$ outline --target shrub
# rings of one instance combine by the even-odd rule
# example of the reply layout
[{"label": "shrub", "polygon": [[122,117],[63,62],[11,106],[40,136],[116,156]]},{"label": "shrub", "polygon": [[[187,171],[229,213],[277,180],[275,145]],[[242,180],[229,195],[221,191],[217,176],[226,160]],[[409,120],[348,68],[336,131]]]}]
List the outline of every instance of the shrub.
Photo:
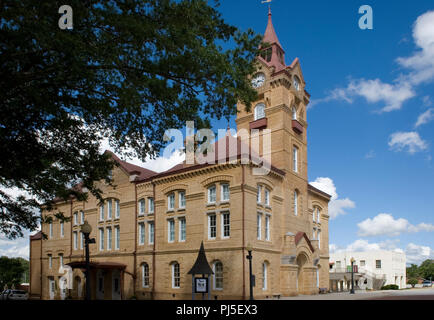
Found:
[{"label": "shrub", "polygon": [[390,284],[392,285],[388,285],[381,287],[381,290],[399,290],[399,286],[398,285]]}]

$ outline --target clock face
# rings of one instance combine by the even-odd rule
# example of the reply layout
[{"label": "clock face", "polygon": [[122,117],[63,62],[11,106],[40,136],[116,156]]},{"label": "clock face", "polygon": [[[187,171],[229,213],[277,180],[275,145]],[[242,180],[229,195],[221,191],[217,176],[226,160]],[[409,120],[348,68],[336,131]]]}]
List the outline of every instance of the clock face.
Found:
[{"label": "clock face", "polygon": [[255,75],[252,80],[252,87],[256,89],[262,87],[265,82],[265,75],[263,73],[259,73]]}]

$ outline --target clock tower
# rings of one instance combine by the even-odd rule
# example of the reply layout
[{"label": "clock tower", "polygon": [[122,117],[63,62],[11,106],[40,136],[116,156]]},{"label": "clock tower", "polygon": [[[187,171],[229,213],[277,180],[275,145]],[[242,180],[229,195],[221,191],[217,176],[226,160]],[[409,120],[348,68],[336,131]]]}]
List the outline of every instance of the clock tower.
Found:
[{"label": "clock tower", "polygon": [[285,52],[279,41],[272,22],[271,10],[268,12],[268,24],[264,36],[260,56],[257,57],[256,66],[257,72],[251,77],[252,85],[258,92],[258,100],[253,103],[249,112],[245,111],[245,105],[239,102],[237,106],[238,112],[236,121],[238,130],[246,129],[249,133],[253,129],[260,130],[259,154],[264,157],[262,145],[264,130],[269,128],[271,137],[271,163],[274,167],[286,171],[287,177],[293,174],[299,179],[307,181],[307,140],[306,131],[307,127],[306,116],[306,109],[310,96],[305,90],[305,83],[298,58],[294,59],[290,65],[286,65],[285,58]]}]

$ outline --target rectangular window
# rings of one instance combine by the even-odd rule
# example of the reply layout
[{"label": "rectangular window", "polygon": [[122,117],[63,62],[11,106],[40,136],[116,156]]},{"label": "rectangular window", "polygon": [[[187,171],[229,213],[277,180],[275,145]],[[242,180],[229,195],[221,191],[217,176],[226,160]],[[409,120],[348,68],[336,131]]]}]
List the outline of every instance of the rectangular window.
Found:
[{"label": "rectangular window", "polygon": [[100,221],[104,221],[104,204],[101,204],[100,207]]},{"label": "rectangular window", "polygon": [[172,287],[175,288],[180,288],[180,268],[178,263],[174,263],[173,265],[172,263]]},{"label": "rectangular window", "polygon": [[109,226],[109,228],[107,228],[107,250],[112,250],[112,230]]},{"label": "rectangular window", "polygon": [[213,186],[209,188],[208,189],[208,203],[215,203],[216,201],[216,188],[217,187]]},{"label": "rectangular window", "polygon": [[84,235],[80,230],[80,249],[83,249],[84,245]]},{"label": "rectangular window", "polygon": [[168,242],[174,242],[175,238],[175,222],[172,218],[171,220],[168,220]]},{"label": "rectangular window", "polygon": [[64,266],[63,254],[59,254],[59,266],[62,267]]},{"label": "rectangular window", "polygon": [[112,201],[110,198],[107,202],[107,219],[110,220],[112,219]]},{"label": "rectangular window", "polygon": [[215,239],[216,237],[216,216],[215,214],[212,214],[208,215],[208,238],[211,239]]},{"label": "rectangular window", "polygon": [[78,248],[78,235],[76,231],[74,231],[73,234],[73,246],[74,250],[77,250]]},{"label": "rectangular window", "polygon": [[294,194],[294,200],[293,198],[294,204],[294,215],[297,216],[298,214],[298,193],[295,189]]},{"label": "rectangular window", "polygon": [[360,266],[363,267],[364,267],[366,263],[365,260],[361,260],[360,262]]},{"label": "rectangular window", "polygon": [[320,250],[321,246],[321,230],[318,230],[317,235],[318,243],[318,247]]},{"label": "rectangular window", "polygon": [[340,269],[341,267],[341,261],[336,261],[336,269]]},{"label": "rectangular window", "polygon": [[149,213],[154,213],[154,199],[152,198],[148,198],[148,203],[149,209],[148,207]]},{"label": "rectangular window", "polygon": [[270,217],[271,216],[267,215],[265,217],[265,240],[270,241]]},{"label": "rectangular window", "polygon": [[144,245],[145,241],[145,224],[143,223],[139,223],[139,245]]},{"label": "rectangular window", "polygon": [[179,241],[182,242],[186,240],[186,222],[185,218],[180,218],[179,221]]},{"label": "rectangular window", "polygon": [[316,228],[313,228],[312,239],[313,240],[317,240],[316,237]]},{"label": "rectangular window", "polygon": [[120,202],[119,200],[115,200],[115,219],[119,219],[120,217]]},{"label": "rectangular window", "polygon": [[269,197],[270,195],[270,191],[267,189],[265,189],[265,203],[268,207],[270,205],[270,201]]},{"label": "rectangular window", "polygon": [[120,228],[121,227],[117,226],[115,228],[115,250],[119,250],[120,248]]},{"label": "rectangular window", "polygon": [[99,250],[102,251],[104,250],[104,230],[105,229],[101,228],[99,230],[99,236],[100,240],[99,242],[100,246],[99,244]]},{"label": "rectangular window", "polygon": [[76,211],[73,215],[73,221],[74,225],[78,225],[78,214]]},{"label": "rectangular window", "polygon": [[318,207],[317,210],[317,223],[320,223],[320,211]]},{"label": "rectangular window", "polygon": [[257,239],[260,240],[261,240],[262,232],[262,214],[258,213],[257,216]]},{"label": "rectangular window", "polygon": [[185,192],[179,192],[179,208],[185,208],[186,204],[185,196]]},{"label": "rectangular window", "polygon": [[221,226],[222,234],[222,238],[229,238],[230,236],[230,216],[229,212],[224,212],[226,213],[222,213],[221,217],[222,221],[222,228]]},{"label": "rectangular window", "polygon": [[262,190],[262,186],[258,185],[257,188],[257,203],[261,203],[262,202],[261,197]]},{"label": "rectangular window", "polygon": [[85,220],[84,211],[81,211],[80,214],[80,224],[84,224],[84,218]]},{"label": "rectangular window", "polygon": [[376,260],[376,269],[381,269],[381,260]]},{"label": "rectangular window", "polygon": [[142,267],[142,287],[147,288],[145,287],[149,287],[149,268],[148,264],[143,264]]},{"label": "rectangular window", "polygon": [[153,244],[154,242],[154,222],[150,222],[148,223],[149,227],[149,244]]},{"label": "rectangular window", "polygon": [[53,225],[50,221],[49,226],[49,237],[52,238],[53,236]]},{"label": "rectangular window", "polygon": [[298,148],[294,146],[293,149],[293,171],[297,173],[298,173]]},{"label": "rectangular window", "polygon": [[60,225],[60,237],[62,237],[63,239],[64,235],[64,222],[61,222]]},{"label": "rectangular window", "polygon": [[173,193],[168,196],[168,210],[174,210],[175,202],[175,193],[174,195]]},{"label": "rectangular window", "polygon": [[48,260],[49,268],[52,269],[52,256],[50,253],[48,256]]},{"label": "rectangular window", "polygon": [[227,184],[222,184],[221,187],[221,201],[229,201],[230,199],[229,185]]},{"label": "rectangular window", "polygon": [[139,202],[139,215],[144,215],[145,213],[145,199],[141,199]]}]

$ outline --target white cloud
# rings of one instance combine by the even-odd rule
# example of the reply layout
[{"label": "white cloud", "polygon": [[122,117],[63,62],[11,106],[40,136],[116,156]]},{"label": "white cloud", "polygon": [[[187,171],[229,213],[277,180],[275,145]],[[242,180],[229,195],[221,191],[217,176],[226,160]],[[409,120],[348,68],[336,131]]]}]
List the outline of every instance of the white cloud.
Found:
[{"label": "white cloud", "polygon": [[29,233],[25,231],[24,237],[13,240],[8,239],[2,234],[0,234],[0,256],[17,257],[21,257],[29,260]]},{"label": "white cloud", "polygon": [[408,153],[413,154],[420,151],[427,150],[428,146],[427,142],[421,139],[421,138],[417,132],[397,132],[392,134],[389,138],[388,144],[391,150],[398,151],[402,151],[406,148]]},{"label": "white cloud", "polygon": [[[368,103],[377,103],[381,102],[386,105],[379,112],[388,112],[401,109],[404,103],[415,96],[415,87],[422,83],[434,80],[434,11],[428,11],[417,18],[413,26],[413,38],[418,50],[412,56],[406,57],[400,57],[396,59],[397,63],[408,70],[407,74],[402,74],[391,83],[385,83],[379,79],[361,79],[351,80],[347,86],[343,88],[337,88],[329,93],[327,97],[313,101],[311,106],[323,102],[328,102],[334,100],[342,100],[352,104],[355,97],[364,97]],[[425,101],[429,104],[429,99]]]},{"label": "white cloud", "polygon": [[355,203],[348,198],[343,199],[339,199],[336,190],[336,188],[332,179],[325,177],[318,177],[314,182],[310,182],[311,185],[320,190],[330,195],[331,195],[331,200],[329,204],[328,212],[331,219],[335,219],[338,216],[347,214],[346,210],[349,209],[355,208]]},{"label": "white cloud", "polygon": [[415,125],[415,127],[418,127],[431,121],[434,120],[434,108],[431,108],[429,109],[420,115],[419,116]]},{"label": "white cloud", "polygon": [[423,246],[417,245],[413,243],[409,243],[405,249],[407,264],[415,264],[419,265],[425,260],[430,259],[434,259],[434,250],[427,246]]},{"label": "white cloud", "polygon": [[370,150],[365,156],[365,159],[371,159],[376,157],[375,151],[374,150]]},{"label": "white cloud", "polygon": [[384,213],[380,213],[375,217],[371,219],[369,218],[363,221],[358,224],[358,235],[363,237],[378,236],[398,236],[402,233],[419,232],[425,231],[426,232],[430,232],[434,231],[434,225],[425,223],[421,223],[417,225],[413,225],[407,220],[402,218],[396,219],[390,214]]}]

